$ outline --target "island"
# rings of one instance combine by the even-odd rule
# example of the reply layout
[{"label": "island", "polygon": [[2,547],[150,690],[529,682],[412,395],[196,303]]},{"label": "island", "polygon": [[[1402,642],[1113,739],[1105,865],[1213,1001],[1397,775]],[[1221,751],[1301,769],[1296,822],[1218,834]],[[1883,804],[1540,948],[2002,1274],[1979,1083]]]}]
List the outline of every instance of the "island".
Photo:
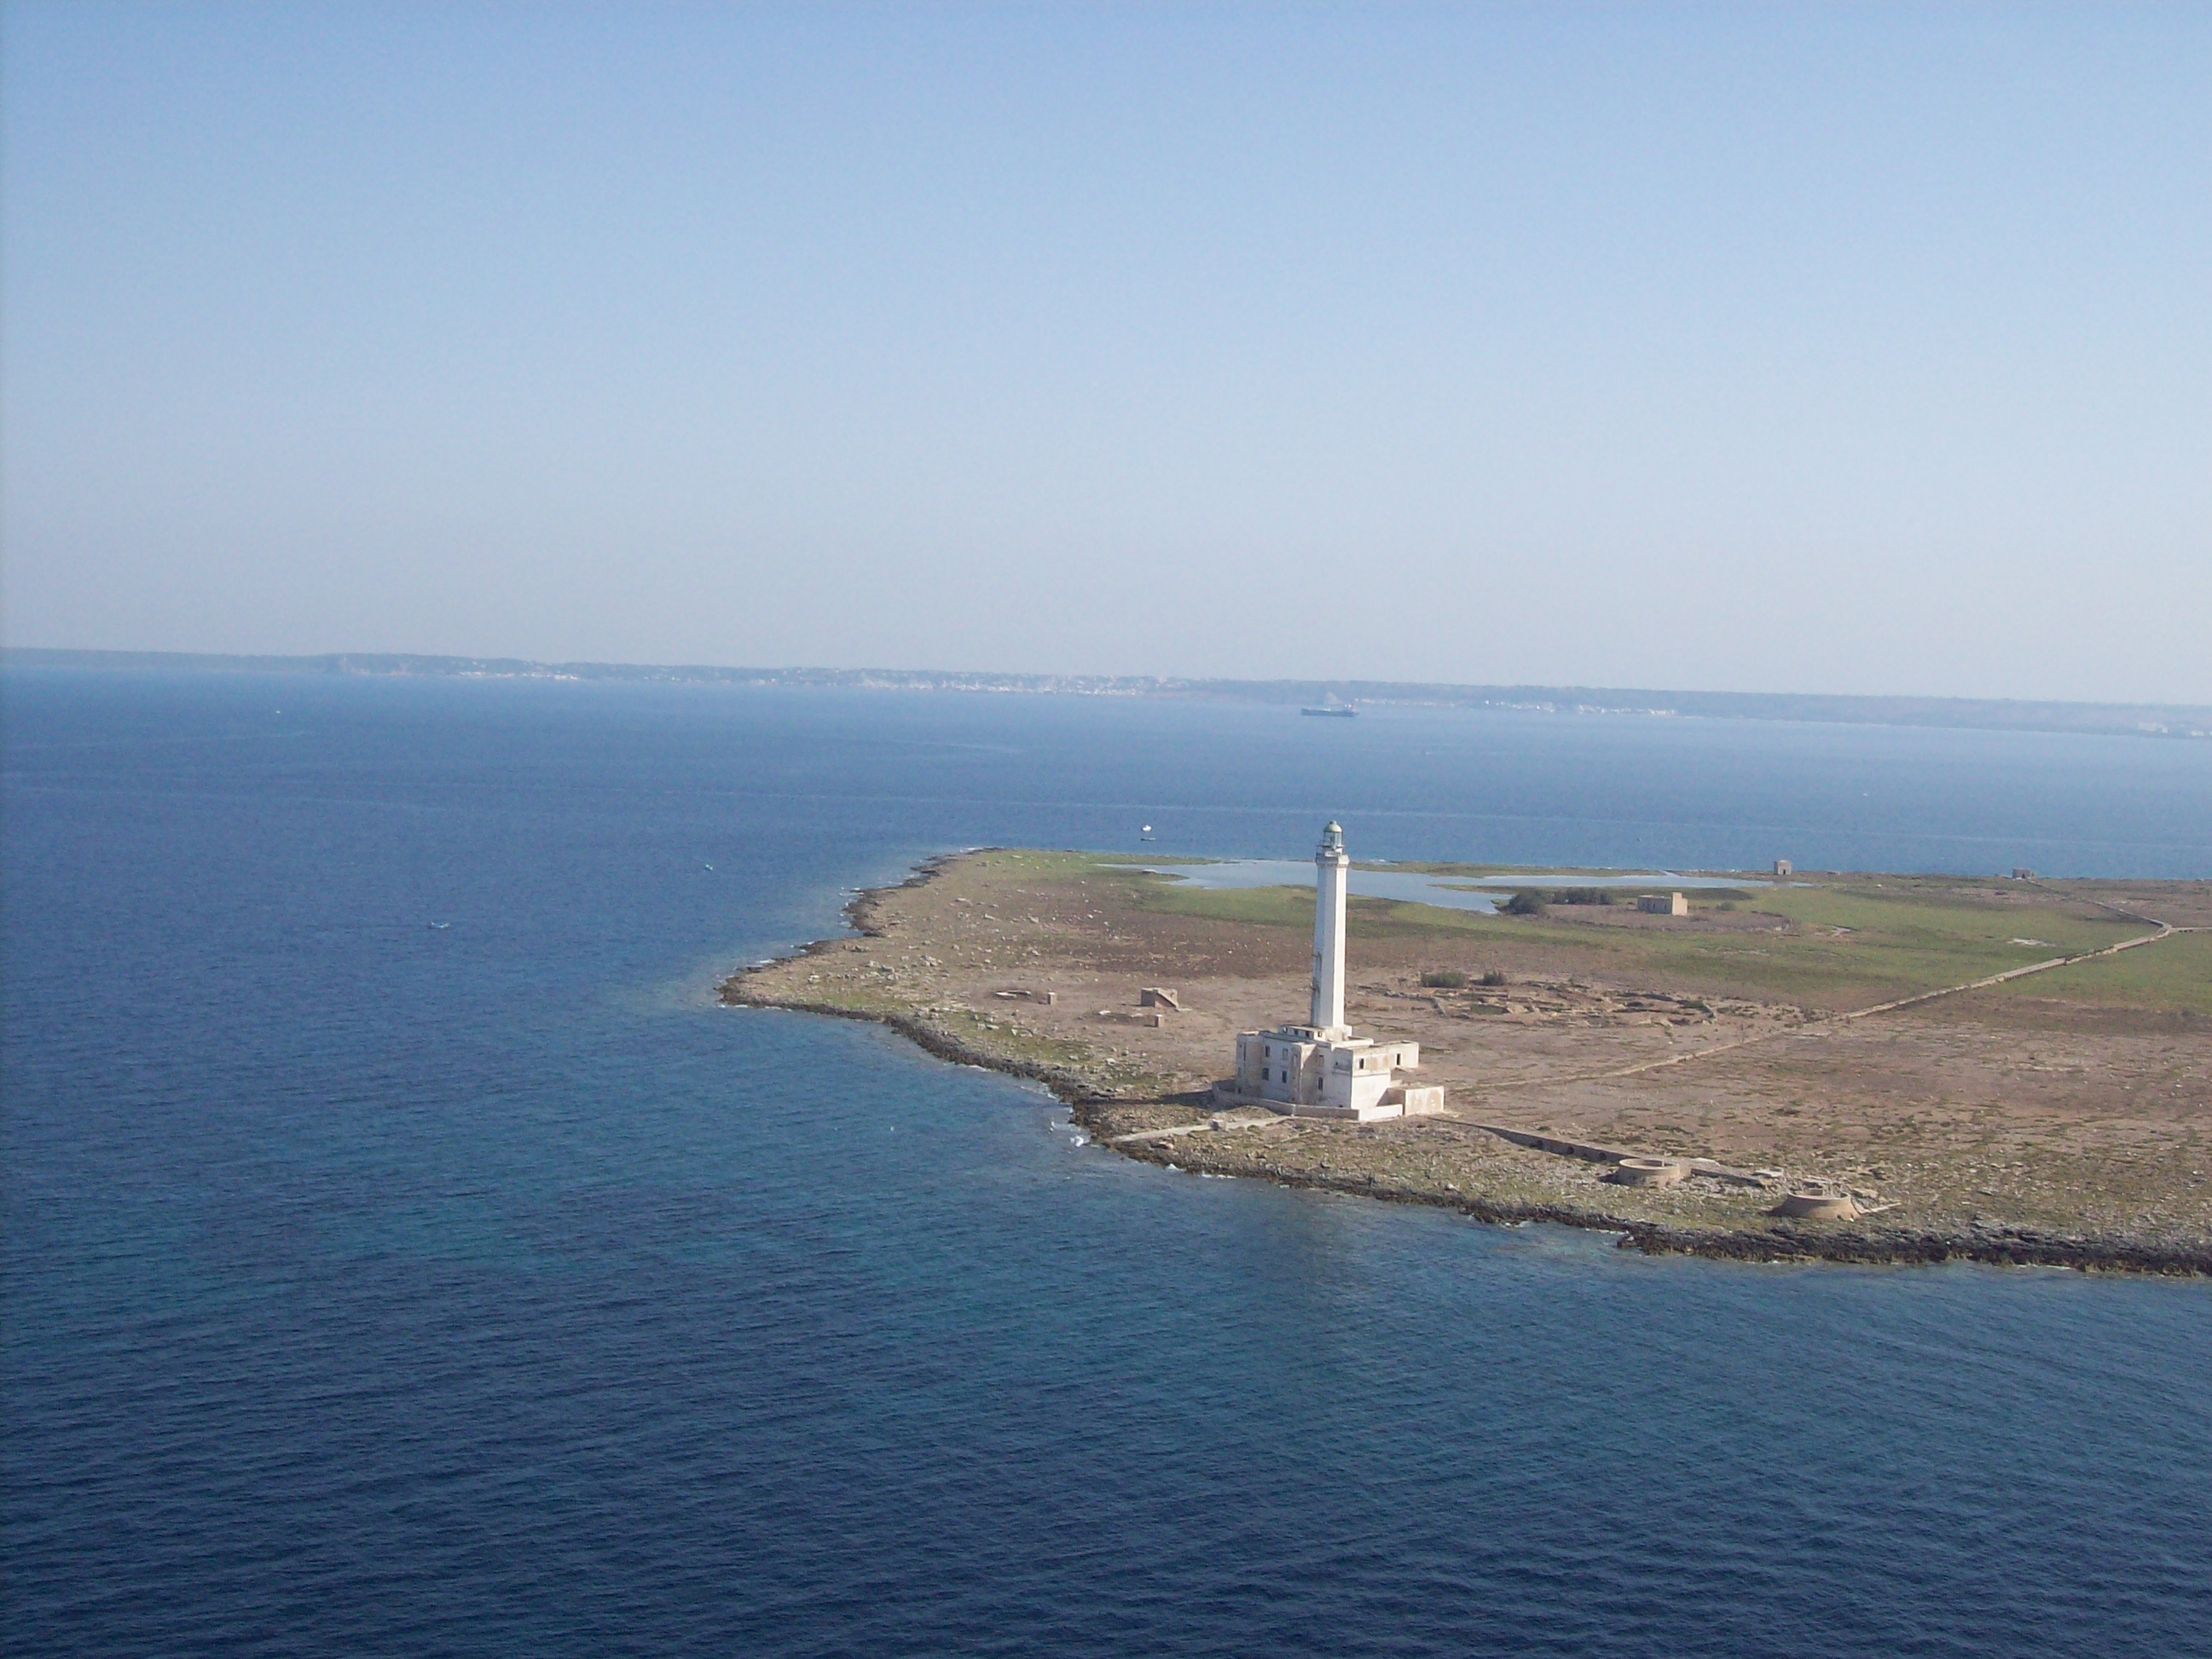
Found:
[{"label": "island", "polygon": [[[854,932],[730,975],[723,1002],[881,1021],[938,1056],[1037,1079],[1103,1147],[1176,1168],[1449,1207],[1487,1223],[1545,1221],[1612,1231],[1635,1249],[1757,1259],[1910,1262],[1954,1259],[2176,1273],[2212,1270],[2212,883],[1839,873],[1541,871],[1473,865],[1354,865],[1348,902],[1339,887],[1337,1003],[1322,1013],[1329,917],[1310,879],[1238,884],[1230,863],[1029,848],[980,848],[927,860],[901,884],[860,892],[847,908]],[[1325,1109],[1320,1091],[1260,1099],[1251,1042],[1308,1032],[1297,1052],[1368,1052],[1353,1028],[1389,1033],[1388,1054],[1418,1066],[1363,1094],[1391,1115]],[[1362,896],[1362,880],[1417,897]]]}]

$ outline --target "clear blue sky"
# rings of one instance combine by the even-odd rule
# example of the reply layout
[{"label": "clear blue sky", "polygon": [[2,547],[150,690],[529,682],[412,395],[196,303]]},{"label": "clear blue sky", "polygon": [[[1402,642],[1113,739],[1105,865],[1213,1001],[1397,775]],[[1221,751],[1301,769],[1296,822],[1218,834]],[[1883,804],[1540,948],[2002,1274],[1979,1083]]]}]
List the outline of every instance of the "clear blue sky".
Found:
[{"label": "clear blue sky", "polygon": [[2212,6],[1322,7],[136,6],[9,4],[4,37],[4,635],[10,644],[250,651],[405,650],[639,660],[1382,678],[2212,701]]}]

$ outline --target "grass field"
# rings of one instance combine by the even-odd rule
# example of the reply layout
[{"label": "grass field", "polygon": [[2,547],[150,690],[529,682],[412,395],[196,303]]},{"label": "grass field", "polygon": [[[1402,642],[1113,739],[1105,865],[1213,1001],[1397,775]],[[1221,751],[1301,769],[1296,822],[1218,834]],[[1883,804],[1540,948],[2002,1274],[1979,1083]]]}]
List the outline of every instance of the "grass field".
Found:
[{"label": "grass field", "polygon": [[2014,998],[2060,996],[2068,1000],[2103,1006],[2186,1012],[2212,1018],[2212,934],[2198,933],[2181,935],[2118,955],[1995,988],[1982,995]]},{"label": "grass field", "polygon": [[[2145,927],[2078,901],[2031,888],[1991,896],[1989,884],[1926,878],[1841,878],[1765,889],[1723,910],[1717,901],[1694,896],[1688,925],[1657,920],[1635,926],[1623,907],[1610,917],[1560,906],[1538,916],[1492,915],[1355,896],[1349,909],[1354,940],[1417,942],[1432,951],[1438,965],[1475,970],[1535,954],[1555,966],[1832,1008],[1860,1005],[1953,985],[2054,957],[2094,951],[2145,933]],[[2031,977],[2021,993],[2189,1012],[2212,1012],[2212,975],[2201,936],[2188,936],[2114,958]],[[1313,895],[1299,886],[1212,891],[1104,865],[1091,866],[1134,905],[1155,912],[1302,931],[1312,927]]]}]

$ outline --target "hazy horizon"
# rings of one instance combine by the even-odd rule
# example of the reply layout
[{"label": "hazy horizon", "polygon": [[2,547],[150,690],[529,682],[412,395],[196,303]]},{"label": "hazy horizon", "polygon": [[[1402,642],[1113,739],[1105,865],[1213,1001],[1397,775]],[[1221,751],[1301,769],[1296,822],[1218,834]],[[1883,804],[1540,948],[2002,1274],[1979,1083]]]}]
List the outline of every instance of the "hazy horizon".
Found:
[{"label": "hazy horizon", "polygon": [[8,5],[0,183],[1,635],[9,646],[270,654],[410,653],[565,660],[2212,703],[2212,14],[2193,7],[840,8],[836,9]]}]

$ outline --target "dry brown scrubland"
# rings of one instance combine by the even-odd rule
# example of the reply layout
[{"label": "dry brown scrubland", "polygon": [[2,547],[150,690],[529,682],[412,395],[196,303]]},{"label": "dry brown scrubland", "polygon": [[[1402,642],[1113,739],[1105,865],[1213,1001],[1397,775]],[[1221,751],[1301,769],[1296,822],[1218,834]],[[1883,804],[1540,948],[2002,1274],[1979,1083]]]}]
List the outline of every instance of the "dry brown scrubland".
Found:
[{"label": "dry brown scrubland", "polygon": [[[1641,1248],[1749,1256],[1909,1261],[1955,1257],[2170,1272],[2212,1272],[2212,888],[2208,883],[2049,883],[1827,874],[1695,896],[1689,918],[1638,915],[1632,903],[1500,917],[1354,898],[1351,933],[1353,1024],[1421,1042],[1421,1080],[1446,1085],[1450,1115],[1366,1126],[1212,1110],[1204,1091],[1227,1070],[1236,1031],[1302,1017],[1310,955],[1311,891],[1206,892],[1117,857],[997,848],[934,860],[903,885],[863,893],[849,909],[857,933],[732,976],[724,1000],[886,1021],[936,1054],[1042,1079],[1097,1139],[1131,1155],[1184,1168],[1450,1206],[1489,1220],[1549,1219],[1619,1231]],[[1698,1176],[1660,1190],[1612,1185],[1605,1164],[1515,1146],[1477,1125],[1499,1125],[1651,1156],[1701,1158],[1768,1176],[1770,1188]],[[1767,1214],[1784,1188],[1850,1191],[1867,1214],[1844,1223],[1785,1219]],[[2051,959],[2066,966],[1862,1018],[1848,1016],[1912,995]],[[1181,1011],[1140,1008],[1142,990],[1170,988]],[[1440,973],[1465,975],[1464,988],[1423,987]]]}]

